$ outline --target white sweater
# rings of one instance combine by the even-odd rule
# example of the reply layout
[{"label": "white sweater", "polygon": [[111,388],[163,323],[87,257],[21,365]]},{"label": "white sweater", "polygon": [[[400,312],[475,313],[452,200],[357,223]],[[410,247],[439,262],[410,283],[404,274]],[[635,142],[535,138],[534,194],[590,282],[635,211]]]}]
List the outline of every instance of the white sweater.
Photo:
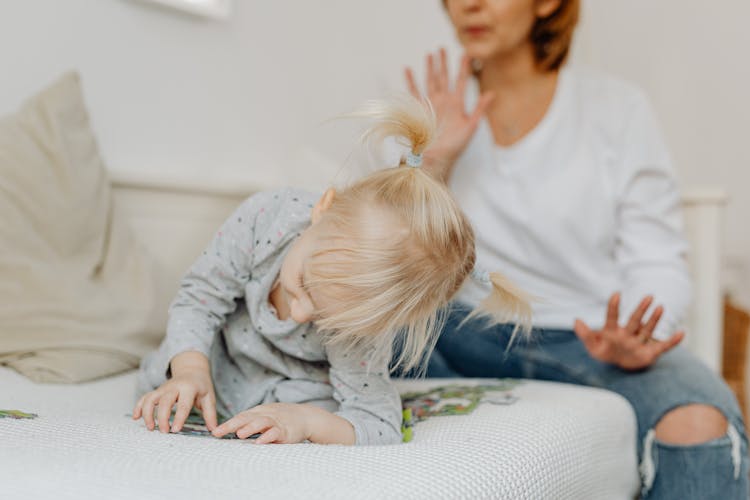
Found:
[{"label": "white sweater", "polygon": [[[654,337],[664,339],[681,324],[690,300],[690,283],[685,258],[688,246],[683,235],[679,195],[671,162],[651,107],[643,93],[623,81],[582,69],[563,69],[553,101],[541,123],[513,147],[495,146],[487,121],[483,122],[456,166],[449,185],[474,226],[477,236],[478,266],[485,270],[501,272],[538,299],[534,305],[534,326],[570,329],[578,317],[594,328],[603,326],[608,298],[613,292],[622,291],[621,324],[647,293],[655,295],[655,305],[662,304],[666,310]],[[457,298],[474,306],[490,291],[469,280]],[[476,88],[468,98],[476,100]]]}]

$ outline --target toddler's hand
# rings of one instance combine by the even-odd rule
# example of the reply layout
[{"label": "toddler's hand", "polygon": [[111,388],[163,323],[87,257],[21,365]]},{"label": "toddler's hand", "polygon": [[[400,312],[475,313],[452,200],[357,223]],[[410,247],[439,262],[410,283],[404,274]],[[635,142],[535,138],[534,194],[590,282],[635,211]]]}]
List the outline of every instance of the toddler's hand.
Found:
[{"label": "toddler's hand", "polygon": [[255,442],[256,444],[279,443],[298,443],[307,440],[310,434],[308,428],[308,406],[301,404],[279,403],[270,403],[257,406],[236,415],[213,430],[213,436],[219,437],[234,431],[239,438],[244,439],[256,433],[262,433]]},{"label": "toddler's hand", "polygon": [[[217,421],[215,405],[215,395],[210,375],[207,371],[198,369],[180,372],[157,389],[146,394],[137,402],[133,412],[133,419],[143,418],[148,430],[154,430],[154,410],[158,407],[158,427],[161,432],[180,432],[193,406],[197,407],[202,413],[208,430],[216,429]],[[169,419],[172,409],[176,402],[177,408],[171,428],[169,426]]]}]

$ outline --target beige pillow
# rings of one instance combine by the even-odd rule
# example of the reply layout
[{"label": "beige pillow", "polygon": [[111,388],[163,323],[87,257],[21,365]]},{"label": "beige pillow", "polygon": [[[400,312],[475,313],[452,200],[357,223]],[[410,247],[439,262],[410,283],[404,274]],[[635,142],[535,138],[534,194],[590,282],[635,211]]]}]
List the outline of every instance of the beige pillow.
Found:
[{"label": "beige pillow", "polygon": [[163,332],[149,331],[153,292],[149,260],[114,207],[108,178],[91,130],[78,75],[70,72],[25,103],[18,113],[0,119],[0,363],[11,367],[34,380],[46,382],[80,382],[110,375],[137,367],[140,357],[156,345]]}]

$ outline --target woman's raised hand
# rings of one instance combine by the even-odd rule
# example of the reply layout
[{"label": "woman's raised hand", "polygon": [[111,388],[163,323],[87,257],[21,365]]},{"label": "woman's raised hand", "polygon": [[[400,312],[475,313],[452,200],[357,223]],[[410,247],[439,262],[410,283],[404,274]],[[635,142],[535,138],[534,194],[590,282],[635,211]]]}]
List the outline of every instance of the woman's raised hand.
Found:
[{"label": "woman's raised hand", "polygon": [[[465,149],[494,96],[489,92],[482,94],[473,110],[467,114],[465,106],[465,97],[466,87],[470,74],[470,60],[465,54],[462,58],[460,69],[454,84],[450,80],[445,49],[441,48],[437,55],[430,54],[426,55],[426,94],[436,113],[439,126],[438,135],[433,143],[425,153],[425,167],[447,181],[451,174],[454,163]],[[423,97],[417,85],[411,67],[404,71],[410,93],[417,98]]]},{"label": "woman's raised hand", "polygon": [[649,367],[663,354],[677,345],[684,337],[684,332],[677,332],[665,341],[658,341],[652,338],[653,332],[664,311],[661,306],[657,307],[647,321],[643,323],[644,315],[653,301],[653,296],[644,298],[629,319],[628,323],[624,326],[620,326],[618,321],[620,296],[618,292],[611,296],[609,301],[605,326],[600,330],[592,330],[580,319],[575,322],[574,331],[592,357],[598,360],[616,365],[626,370],[637,370]]}]

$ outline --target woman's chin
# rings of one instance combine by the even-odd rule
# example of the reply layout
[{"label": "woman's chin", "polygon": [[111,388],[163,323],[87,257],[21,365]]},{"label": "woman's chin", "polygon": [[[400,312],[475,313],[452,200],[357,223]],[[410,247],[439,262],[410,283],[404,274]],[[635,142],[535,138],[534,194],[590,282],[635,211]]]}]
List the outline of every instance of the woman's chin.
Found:
[{"label": "woman's chin", "polygon": [[473,44],[467,44],[463,46],[465,54],[472,60],[483,61],[490,59],[496,51],[493,47],[489,47],[485,44],[471,43]]}]

